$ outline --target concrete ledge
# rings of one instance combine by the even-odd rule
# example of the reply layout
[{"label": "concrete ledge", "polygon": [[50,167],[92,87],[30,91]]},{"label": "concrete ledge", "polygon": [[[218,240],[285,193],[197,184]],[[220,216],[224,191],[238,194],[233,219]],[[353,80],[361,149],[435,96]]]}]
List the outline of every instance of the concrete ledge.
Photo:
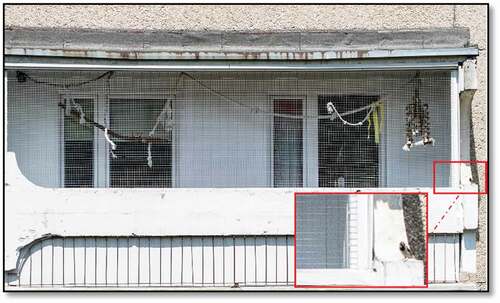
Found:
[{"label": "concrete ledge", "polygon": [[453,291],[457,290],[468,291],[479,291],[481,290],[479,286],[477,284],[473,283],[438,283],[434,284],[429,284],[429,286],[428,290]]},{"label": "concrete ledge", "polygon": [[469,46],[470,31],[465,28],[445,28],[418,30],[390,31],[347,31],[325,32],[218,32],[214,31],[198,32],[120,31],[101,31],[54,29],[8,28],[4,31],[5,47],[5,54],[10,55],[53,56],[126,59],[261,59],[298,60],[325,60],[329,56],[335,59],[350,57],[368,57],[366,52],[423,49],[463,48]]},{"label": "concrete ledge", "polygon": [[39,291],[41,292],[48,291],[135,291],[174,291],[214,291],[218,292],[223,291],[233,292],[244,291],[298,291],[327,292],[358,291],[360,292],[367,291],[371,292],[376,291],[402,291],[400,292],[417,291],[480,291],[480,289],[475,283],[453,283],[449,284],[430,284],[428,288],[409,289],[405,288],[387,288],[381,289],[365,288],[367,289],[359,288],[295,288],[291,286],[246,286],[238,288],[224,287],[139,287],[136,288],[132,287],[59,287],[20,287],[5,285],[5,291],[10,292]]}]

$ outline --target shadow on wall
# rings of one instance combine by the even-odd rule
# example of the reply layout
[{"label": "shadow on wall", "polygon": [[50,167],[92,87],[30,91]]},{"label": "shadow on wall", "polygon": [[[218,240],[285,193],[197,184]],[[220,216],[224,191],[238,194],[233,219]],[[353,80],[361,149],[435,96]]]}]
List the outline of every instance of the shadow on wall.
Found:
[{"label": "shadow on wall", "polygon": [[418,195],[402,195],[403,203],[403,209],[406,232],[410,247],[414,254],[416,259],[420,260],[424,260],[426,255],[425,246],[425,202],[421,200]]},{"label": "shadow on wall", "polygon": [[415,258],[424,261],[424,269],[427,265],[426,254],[426,238],[425,205],[424,200],[420,199],[419,195],[406,195],[402,195],[402,201],[405,226],[409,246],[413,252]]},{"label": "shadow on wall", "polygon": [[[473,120],[472,115],[469,115],[467,123],[469,124],[470,138],[469,148],[470,152],[470,160],[480,160],[482,159],[477,159],[476,148],[475,149],[476,143],[475,134],[473,124]],[[480,187],[482,183],[479,180],[479,176],[478,167],[475,165],[471,165],[472,175],[472,180],[469,180],[473,183],[477,183]],[[471,101],[467,102],[467,107],[466,111],[471,112],[472,112],[472,99],[473,97],[471,95],[470,99]],[[480,188],[479,188],[480,191],[485,190]]]}]

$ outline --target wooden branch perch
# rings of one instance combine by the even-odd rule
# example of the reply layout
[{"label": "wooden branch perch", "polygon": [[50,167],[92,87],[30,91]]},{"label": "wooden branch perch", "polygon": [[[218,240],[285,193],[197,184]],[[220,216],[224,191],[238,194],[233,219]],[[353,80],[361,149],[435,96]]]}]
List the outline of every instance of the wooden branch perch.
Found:
[{"label": "wooden branch perch", "polygon": [[[108,135],[111,137],[128,141],[133,142],[139,142],[147,144],[151,143],[156,144],[168,142],[171,141],[166,139],[157,137],[150,136],[130,135],[132,136],[127,135],[123,135],[116,132],[108,128]],[[106,127],[96,122],[91,120],[86,117],[84,117],[86,124],[85,126],[90,127],[94,127],[104,131]],[[78,122],[80,119],[80,114],[72,109],[71,113],[71,117],[75,119]],[[58,103],[58,106],[65,110],[66,105],[62,103]]]}]

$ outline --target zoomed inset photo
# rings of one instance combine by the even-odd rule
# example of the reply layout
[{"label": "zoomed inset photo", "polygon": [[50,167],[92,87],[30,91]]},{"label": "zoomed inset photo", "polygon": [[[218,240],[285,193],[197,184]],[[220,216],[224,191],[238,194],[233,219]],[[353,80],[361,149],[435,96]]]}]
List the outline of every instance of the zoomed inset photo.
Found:
[{"label": "zoomed inset photo", "polygon": [[426,288],[428,284],[427,251],[427,194],[413,193],[364,193],[295,193],[295,263],[296,287],[351,288],[355,287],[406,288]]}]

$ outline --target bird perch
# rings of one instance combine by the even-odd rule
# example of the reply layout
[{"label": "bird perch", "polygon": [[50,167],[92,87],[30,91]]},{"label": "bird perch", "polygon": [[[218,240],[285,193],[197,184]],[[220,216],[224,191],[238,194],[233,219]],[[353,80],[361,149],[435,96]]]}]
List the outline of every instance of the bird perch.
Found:
[{"label": "bird perch", "polygon": [[[132,135],[123,135],[116,132],[108,128],[107,129],[107,133],[110,137],[123,140],[134,142],[139,142],[147,144],[152,143],[152,144],[159,143],[163,143],[169,140],[157,137],[148,136]],[[85,126],[90,127],[94,127],[104,132],[106,129],[106,127],[86,117],[82,117],[85,119]],[[73,110],[72,109],[69,115],[77,121],[81,120],[80,119],[80,114]],[[58,106],[66,110],[66,105],[62,103],[59,103]]]}]

